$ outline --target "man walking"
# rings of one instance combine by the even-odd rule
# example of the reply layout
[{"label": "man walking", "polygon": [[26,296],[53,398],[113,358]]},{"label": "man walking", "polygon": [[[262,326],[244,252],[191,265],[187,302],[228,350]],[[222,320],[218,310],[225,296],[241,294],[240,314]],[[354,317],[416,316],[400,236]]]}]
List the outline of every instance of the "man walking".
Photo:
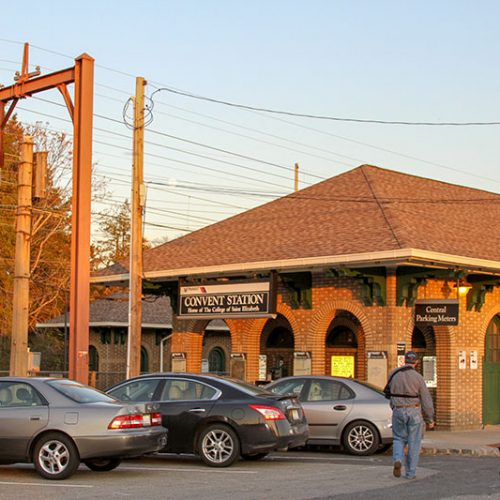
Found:
[{"label": "man walking", "polygon": [[[433,401],[423,378],[415,369],[418,362],[418,355],[412,351],[408,351],[405,355],[405,366],[396,369],[391,372],[388,383],[388,387],[390,391],[390,403],[393,410],[392,421],[393,443],[393,475],[400,478],[402,465],[404,465],[406,479],[415,479],[424,428],[424,418],[428,429],[434,428],[434,412]],[[405,449],[407,445],[408,449],[405,457]]]}]

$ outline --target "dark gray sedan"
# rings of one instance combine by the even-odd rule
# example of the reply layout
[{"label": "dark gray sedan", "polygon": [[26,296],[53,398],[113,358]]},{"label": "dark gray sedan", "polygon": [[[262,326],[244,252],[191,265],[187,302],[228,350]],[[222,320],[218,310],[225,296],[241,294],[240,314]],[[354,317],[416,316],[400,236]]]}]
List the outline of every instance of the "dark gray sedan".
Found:
[{"label": "dark gray sedan", "polygon": [[282,378],[266,386],[267,389],[278,394],[293,394],[299,397],[309,425],[309,435],[308,444],[327,445],[343,445],[348,452],[355,455],[369,455],[388,448],[392,442],[392,413],[388,401],[380,390],[368,384],[353,379],[329,376],[299,376]]},{"label": "dark gray sedan", "polygon": [[93,471],[109,471],[118,466],[124,457],[133,457],[156,451],[166,445],[166,429],[161,426],[161,415],[153,412],[143,404],[126,404],[90,387],[68,379],[13,377],[0,377],[0,464],[32,462],[41,476],[48,479],[66,479],[75,472],[81,461]]}]

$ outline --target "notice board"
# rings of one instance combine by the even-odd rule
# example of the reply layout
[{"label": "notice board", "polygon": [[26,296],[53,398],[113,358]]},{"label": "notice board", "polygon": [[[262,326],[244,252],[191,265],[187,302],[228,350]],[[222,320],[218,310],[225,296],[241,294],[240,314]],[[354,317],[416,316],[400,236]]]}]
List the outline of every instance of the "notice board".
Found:
[{"label": "notice board", "polygon": [[331,355],[331,375],[350,378],[354,378],[355,366],[355,357],[351,355]]}]

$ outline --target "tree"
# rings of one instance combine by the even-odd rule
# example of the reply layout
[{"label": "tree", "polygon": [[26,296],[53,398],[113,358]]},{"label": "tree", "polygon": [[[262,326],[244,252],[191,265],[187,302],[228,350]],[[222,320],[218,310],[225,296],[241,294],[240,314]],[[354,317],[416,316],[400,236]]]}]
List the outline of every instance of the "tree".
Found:
[{"label": "tree", "polygon": [[23,127],[14,117],[7,125],[5,133],[5,166],[0,187],[0,263],[0,370],[8,369],[9,360],[13,290],[13,276],[15,252],[15,214],[17,202],[17,176],[20,148],[23,134],[33,136],[35,150],[48,150],[47,196],[43,199],[34,200],[31,231],[30,298],[29,328],[33,335],[38,335],[34,330],[35,325],[61,313],[66,307],[70,276],[70,222],[72,145],[66,134],[50,131],[40,124]]},{"label": "tree", "polygon": [[[127,198],[124,202],[108,210],[101,212],[98,221],[99,231],[103,236],[92,248],[93,264],[93,268],[97,269],[110,266],[117,263],[126,261],[130,254],[131,218],[131,207]],[[149,241],[143,238],[143,249],[151,248]]]}]

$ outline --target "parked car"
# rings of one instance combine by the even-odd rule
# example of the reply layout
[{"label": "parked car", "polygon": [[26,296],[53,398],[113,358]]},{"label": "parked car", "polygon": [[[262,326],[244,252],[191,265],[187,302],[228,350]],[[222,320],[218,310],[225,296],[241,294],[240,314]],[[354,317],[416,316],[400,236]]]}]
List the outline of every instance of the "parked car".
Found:
[{"label": "parked car", "polygon": [[385,398],[383,392],[371,385],[353,379],[328,376],[296,376],[283,378],[268,384],[265,388],[277,394],[293,394],[299,398],[303,407],[309,426],[310,432],[308,444],[325,445],[342,445],[351,455],[368,455],[387,449],[392,442],[392,412],[389,405],[389,401]]},{"label": "parked car", "polygon": [[28,463],[32,462],[40,475],[48,479],[65,479],[71,476],[82,462],[93,471],[108,471],[116,468],[124,457],[133,457],[156,451],[164,446],[166,441],[166,430],[161,425],[161,416],[142,405],[121,403],[112,397],[93,388],[68,379],[15,377],[0,377],[0,465],[23,462]]},{"label": "parked car", "polygon": [[158,373],[145,375],[130,379],[110,388],[105,392],[122,401],[145,402],[157,402],[162,416],[162,425],[168,429],[169,437],[166,447],[161,451],[172,453],[193,453],[199,455],[205,464],[215,467],[229,466],[241,457],[247,460],[257,460],[266,456],[269,452],[304,445],[308,434],[308,429],[301,405],[294,395],[278,395],[261,388],[237,380],[202,374]]}]

